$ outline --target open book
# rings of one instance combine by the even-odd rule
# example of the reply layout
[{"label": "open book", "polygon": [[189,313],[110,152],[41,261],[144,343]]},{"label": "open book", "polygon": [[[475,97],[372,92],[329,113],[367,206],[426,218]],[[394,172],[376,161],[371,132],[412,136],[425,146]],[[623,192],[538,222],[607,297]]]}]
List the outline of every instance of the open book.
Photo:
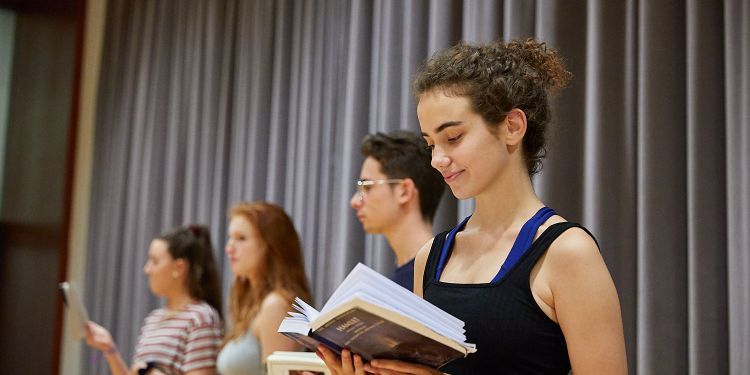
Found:
[{"label": "open book", "polygon": [[463,357],[476,351],[475,344],[466,343],[464,323],[371,269],[360,263],[349,274],[319,312],[297,297],[293,306],[296,310],[283,320],[278,331],[314,350],[318,344],[323,344],[339,354],[343,347],[361,355],[366,362],[375,359],[397,359],[438,368],[455,359]]},{"label": "open book", "polygon": [[330,371],[326,367],[324,362],[314,353],[306,352],[275,351],[266,358],[267,370],[267,375],[330,375]]},{"label": "open book", "polygon": [[84,305],[81,297],[75,284],[71,282],[63,282],[59,284],[59,289],[62,294],[64,303],[68,307],[75,329],[74,336],[77,338],[84,338],[86,333],[87,325],[89,320],[87,311]]}]

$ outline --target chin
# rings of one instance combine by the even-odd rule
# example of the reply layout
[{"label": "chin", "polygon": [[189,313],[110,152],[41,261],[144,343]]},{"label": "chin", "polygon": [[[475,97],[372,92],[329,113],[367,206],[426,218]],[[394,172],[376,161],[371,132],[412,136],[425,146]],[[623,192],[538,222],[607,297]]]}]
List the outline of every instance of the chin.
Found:
[{"label": "chin", "polygon": [[152,285],[150,285],[149,289],[152,294],[158,297],[162,297],[163,293],[162,293]]},{"label": "chin", "polygon": [[452,193],[456,199],[462,200],[472,198],[474,195],[464,190],[458,188],[454,188],[450,186],[449,186],[451,190]]}]

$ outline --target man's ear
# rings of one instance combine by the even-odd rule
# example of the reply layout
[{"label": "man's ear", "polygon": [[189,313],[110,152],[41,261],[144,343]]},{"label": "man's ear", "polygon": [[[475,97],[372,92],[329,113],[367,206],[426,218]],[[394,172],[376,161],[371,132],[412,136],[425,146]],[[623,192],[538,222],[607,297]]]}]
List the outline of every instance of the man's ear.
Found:
[{"label": "man's ear", "polygon": [[405,178],[398,187],[397,193],[398,193],[397,197],[398,203],[403,204],[408,202],[413,199],[417,196],[417,191],[416,186],[412,179],[408,178]]},{"label": "man's ear", "polygon": [[513,108],[507,115],[505,120],[506,124],[506,144],[509,146],[516,146],[520,145],[527,129],[527,119],[525,113],[521,110],[517,108]]}]

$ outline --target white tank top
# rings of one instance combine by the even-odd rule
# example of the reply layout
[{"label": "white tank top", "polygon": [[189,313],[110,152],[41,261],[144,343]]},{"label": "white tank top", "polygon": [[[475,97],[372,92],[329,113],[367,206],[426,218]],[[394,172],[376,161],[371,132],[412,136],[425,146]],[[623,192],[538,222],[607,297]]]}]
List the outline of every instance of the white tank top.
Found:
[{"label": "white tank top", "polygon": [[261,375],[265,373],[264,365],[261,359],[262,352],[261,347],[259,342],[250,328],[246,334],[227,343],[220,352],[217,359],[217,369],[221,375]]}]

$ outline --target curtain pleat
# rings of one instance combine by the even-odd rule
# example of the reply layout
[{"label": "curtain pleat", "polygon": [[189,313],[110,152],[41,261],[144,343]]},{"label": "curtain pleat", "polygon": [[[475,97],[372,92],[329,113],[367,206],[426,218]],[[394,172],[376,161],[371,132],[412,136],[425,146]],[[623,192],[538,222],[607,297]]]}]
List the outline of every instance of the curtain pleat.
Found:
[{"label": "curtain pleat", "polygon": [[727,289],[727,277],[715,277],[727,274],[727,252],[715,250],[727,248],[727,236],[726,197],[715,192],[726,191],[726,140],[724,127],[716,125],[725,123],[723,83],[723,47],[721,34],[713,31],[722,29],[723,21],[722,7],[698,1],[688,1],[687,6],[687,38],[686,42],[687,66],[687,92],[686,103],[687,125],[687,254],[688,262],[688,350],[690,374],[722,374],[728,372],[728,321],[717,317],[727,317],[727,293],[716,293]]},{"label": "curtain pleat", "polygon": [[[750,374],[750,147],[750,5],[742,0],[672,2],[668,1],[384,0],[233,0],[139,1],[111,0],[108,9],[99,93],[87,258],[86,297],[92,319],[110,329],[127,361],[131,358],[142,318],[160,302],[150,294],[142,269],[151,237],[172,227],[189,223],[209,224],[226,296],[232,277],[223,252],[228,207],[241,200],[267,200],[282,205],[293,218],[303,244],[306,269],[317,304],[322,303],[357,262],[364,262],[383,273],[391,273],[394,258],[383,236],[366,236],[348,204],[361,166],[360,141],[367,133],[400,129],[419,130],[410,82],[419,65],[430,55],[457,42],[536,37],[559,49],[575,79],[553,101],[548,159],[533,185],[543,200],[569,220],[581,222],[595,234],[620,295],[630,372],[641,374]],[[435,232],[449,228],[473,210],[473,200],[456,201],[448,191],[442,201],[435,222]],[[86,374],[107,374],[104,358],[88,350],[82,363]]]},{"label": "curtain pleat", "polygon": [[[685,18],[668,15],[685,14],[684,6],[678,3],[643,1],[639,3],[638,99],[637,108],[638,123],[637,160],[638,281],[637,304],[638,343],[637,348],[637,373],[688,373],[687,352],[687,288],[686,173],[685,58]],[[672,272],[663,272],[666,266]]]},{"label": "curtain pleat", "polygon": [[726,137],[726,164],[727,174],[726,185],[727,229],[728,307],[729,345],[729,366],[731,374],[739,374],[750,371],[750,229],[750,151],[748,147],[750,140],[750,34],[750,5],[745,1],[725,1],[724,6],[724,66],[726,70],[723,81],[725,85]]}]

